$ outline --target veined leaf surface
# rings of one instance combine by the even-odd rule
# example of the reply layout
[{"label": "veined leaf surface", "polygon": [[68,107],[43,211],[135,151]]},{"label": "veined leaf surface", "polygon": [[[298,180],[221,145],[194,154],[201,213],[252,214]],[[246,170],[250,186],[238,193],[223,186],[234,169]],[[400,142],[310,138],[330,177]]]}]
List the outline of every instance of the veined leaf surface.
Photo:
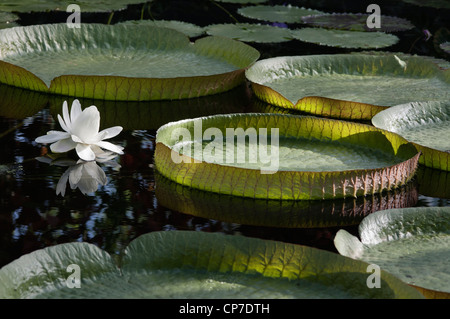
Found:
[{"label": "veined leaf surface", "polygon": [[[414,146],[396,134],[367,125],[342,121],[304,116],[298,116],[279,114],[231,114],[191,119],[170,123],[161,127],[157,132],[155,158],[155,166],[161,174],[174,181],[193,188],[224,194],[254,198],[299,200],[304,199],[323,199],[362,196],[396,188],[408,182],[415,173],[419,154]],[[274,132],[278,132],[278,146],[273,143]],[[207,138],[204,134],[213,130],[218,133]],[[234,130],[227,136],[227,128]],[[258,136],[249,139],[252,132]],[[258,148],[266,142],[267,148]],[[260,155],[265,154],[267,159]]]},{"label": "veined leaf surface", "polygon": [[124,100],[131,101],[177,99],[189,98],[213,94],[226,91],[236,86],[244,81],[244,70],[259,58],[259,52],[246,44],[228,38],[214,37],[206,37],[191,43],[188,37],[180,32],[171,29],[136,25],[122,25],[82,24],[81,28],[70,28],[65,24],[51,24],[4,29],[0,31],[0,35],[3,41],[0,51],[0,82],[28,89],[62,95],[110,100]]},{"label": "veined leaf surface", "polygon": [[[53,246],[25,255],[0,269],[0,298],[105,298],[109,299],[124,298],[260,298],[424,298],[417,291],[385,272],[381,273],[381,289],[371,289],[367,288],[367,264],[333,253],[309,247],[272,241],[213,233],[187,231],[150,232],[132,241],[126,249],[119,269],[115,264],[111,256],[94,245],[86,243],[70,243]],[[67,281],[70,274],[67,270],[68,265],[78,265],[80,272],[80,289],[67,287]]]}]

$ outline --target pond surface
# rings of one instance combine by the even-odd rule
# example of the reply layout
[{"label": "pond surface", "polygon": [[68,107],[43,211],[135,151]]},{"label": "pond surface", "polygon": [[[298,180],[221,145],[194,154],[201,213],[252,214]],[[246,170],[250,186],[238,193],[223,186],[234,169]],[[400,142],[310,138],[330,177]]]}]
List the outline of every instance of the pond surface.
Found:
[{"label": "pond surface", "polygon": [[[124,147],[124,153],[114,160],[120,167],[98,164],[108,180],[106,185],[99,184],[86,173],[73,190],[67,182],[63,196],[56,192],[58,183],[65,172],[74,167],[37,160],[49,151],[46,147],[35,142],[35,138],[51,130],[59,130],[59,124],[55,120],[65,99],[71,105],[73,98],[47,95],[0,85],[0,267],[29,252],[60,243],[80,241],[93,243],[118,257],[130,241],[142,234],[154,231],[186,230],[223,233],[284,241],[335,251],[333,240],[335,233],[343,228],[356,235],[358,224],[365,215],[380,209],[429,206],[450,206],[450,173],[420,167],[413,181],[401,189],[367,198],[309,202],[284,202],[247,200],[190,190],[165,180],[153,169],[153,160],[156,130],[162,125],[172,121],[209,115],[245,112],[288,112],[263,104],[256,99],[245,84],[229,92],[208,97],[179,101],[157,102],[110,102],[79,99],[83,108],[95,103],[101,114],[101,129],[117,125],[124,126],[124,131],[109,141]],[[401,43],[389,49],[438,57],[432,43],[425,40],[421,30],[428,28],[433,34],[444,21],[436,9],[421,9],[394,1],[385,14],[395,13],[411,20],[418,28],[402,34]],[[202,5],[189,7],[188,1],[155,1],[152,14],[157,19],[176,19],[201,25],[233,21],[220,8],[205,0]],[[292,42],[281,45],[254,45],[261,53],[261,58],[293,54],[343,53],[348,51]],[[343,1],[309,1],[301,5],[329,11],[340,11],[355,8]],[[116,19],[136,18],[133,14],[140,13],[140,6],[132,6],[130,10],[115,16]],[[26,15],[22,24],[43,23],[44,16]],[[49,12],[49,21],[55,19]]]}]

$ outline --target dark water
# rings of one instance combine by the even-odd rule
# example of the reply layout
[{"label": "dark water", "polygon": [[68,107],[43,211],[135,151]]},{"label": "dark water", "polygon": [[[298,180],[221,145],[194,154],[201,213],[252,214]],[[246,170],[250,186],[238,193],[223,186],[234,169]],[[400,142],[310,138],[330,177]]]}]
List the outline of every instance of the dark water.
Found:
[{"label": "dark water", "polygon": [[[165,102],[116,102],[80,100],[83,107],[95,104],[101,113],[101,128],[119,125],[124,126],[124,131],[110,141],[125,147],[124,154],[115,159],[122,166],[119,170],[99,164],[106,174],[109,182],[104,186],[100,185],[95,192],[84,195],[78,188],[73,190],[67,184],[65,196],[56,195],[56,185],[68,167],[53,165],[35,160],[47,152],[46,148],[34,142],[35,138],[60,127],[55,120],[64,100],[72,104],[73,98],[51,96],[0,85],[0,267],[25,254],[41,248],[65,242],[82,241],[93,243],[113,254],[119,255],[131,240],[142,234],[154,231],[186,230],[212,232],[279,240],[334,251],[333,239],[336,231],[343,228],[357,235],[357,225],[365,215],[378,210],[390,208],[436,206],[450,206],[450,173],[420,167],[413,181],[401,189],[372,197],[332,201],[298,202],[257,201],[205,193],[189,189],[165,180],[152,168],[156,130],[162,125],[171,121],[208,115],[242,112],[285,112],[257,101],[245,84],[225,94],[189,100]],[[445,12],[430,8],[420,8],[394,1],[383,7],[382,14],[397,15],[411,20],[418,28],[401,34],[401,42],[388,50],[442,57],[436,50],[431,40],[425,41],[422,30],[427,29],[434,33],[443,26]],[[177,19],[202,25],[229,21],[229,16],[209,1],[199,1],[194,5],[189,1],[157,1],[150,12],[155,19]],[[282,55],[348,52],[344,50],[328,48],[291,41],[282,45],[254,45],[261,53],[261,58]],[[365,5],[347,1],[305,1],[299,5],[339,12],[364,12]],[[58,14],[24,15],[22,24],[56,22],[63,17]],[[129,10],[115,15],[113,19],[136,19],[142,13],[140,6],[132,6]],[[232,5],[224,6],[231,11],[237,7]]]}]

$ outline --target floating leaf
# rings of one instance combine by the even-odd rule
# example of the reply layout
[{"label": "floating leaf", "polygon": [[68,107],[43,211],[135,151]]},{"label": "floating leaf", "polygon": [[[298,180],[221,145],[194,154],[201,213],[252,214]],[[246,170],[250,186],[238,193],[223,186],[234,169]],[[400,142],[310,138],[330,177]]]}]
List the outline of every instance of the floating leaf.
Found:
[{"label": "floating leaf", "polygon": [[149,2],[144,0],[116,0],[113,2],[107,2],[103,0],[71,0],[70,2],[59,0],[21,0],[20,2],[16,1],[2,0],[0,3],[0,11],[13,12],[31,12],[60,11],[66,11],[69,4],[74,4],[79,5],[82,12],[112,12],[110,11],[125,9],[128,5]]},{"label": "floating leaf", "polygon": [[[367,264],[330,252],[309,247],[273,241],[212,233],[185,231],[150,232],[132,241],[127,248],[119,269],[115,264],[111,256],[94,245],[86,243],[69,243],[48,247],[23,256],[0,269],[0,298],[56,298],[60,299],[89,298],[184,298],[191,299],[204,298],[208,299],[249,298],[259,299],[276,298],[424,298],[421,294],[386,272],[381,272],[381,289],[371,289],[367,288]],[[80,276],[80,289],[67,287],[71,272],[66,271],[69,265],[79,266]]]},{"label": "floating leaf", "polygon": [[446,42],[442,43],[439,45],[440,49],[441,49],[448,54],[450,54],[450,42]]},{"label": "floating leaf", "polygon": [[450,199],[450,172],[446,171],[438,170],[429,168],[421,165],[417,170],[415,179],[417,180],[418,185],[418,189],[421,195],[427,196],[435,198]]},{"label": "floating leaf", "polygon": [[422,154],[419,163],[432,168],[450,171],[450,102],[431,102],[414,102],[395,106],[381,112],[374,116],[372,122],[376,127],[388,130],[396,133],[413,143]]},{"label": "floating leaf", "polygon": [[359,234],[361,241],[344,230],[339,230],[335,237],[335,245],[341,255],[375,264],[407,283],[417,287],[426,297],[437,298],[450,298],[450,276],[448,269],[450,254],[450,207],[421,207],[419,208],[409,208],[379,211],[365,217],[359,226]]},{"label": "floating leaf", "polygon": [[204,28],[201,27],[194,24],[181,21],[171,20],[130,20],[128,21],[121,22],[117,24],[126,24],[131,25],[129,24],[148,26],[160,27],[172,29],[181,32],[187,36],[192,38],[200,36],[204,34]]},{"label": "floating leaf", "polygon": [[241,15],[248,18],[264,21],[274,22],[291,23],[302,23],[302,16],[314,15],[323,13],[322,11],[305,8],[301,8],[296,6],[288,5],[287,6],[279,5],[272,6],[266,5],[258,5],[254,6],[251,6],[240,8],[236,11]]},{"label": "floating leaf", "polygon": [[414,28],[414,25],[409,21],[405,19],[396,17],[381,15],[380,18],[381,23],[380,28],[369,28],[367,25],[367,20],[370,15],[361,13],[333,13],[331,14],[325,14],[308,16],[302,17],[302,22],[312,26],[326,28],[354,31],[372,31],[389,32],[406,31]]},{"label": "floating leaf", "polygon": [[244,82],[244,69],[258,59],[259,52],[246,44],[230,39],[218,37],[206,37],[191,43],[188,37],[181,33],[171,29],[133,25],[118,25],[82,24],[81,29],[71,28],[64,24],[21,27],[0,30],[0,37],[4,38],[0,52],[0,82],[28,89],[62,95],[110,100],[126,100],[131,101],[177,99],[190,98],[224,92]]},{"label": "floating leaf", "polygon": [[234,24],[217,24],[206,27],[206,32],[210,35],[219,36],[223,36],[246,42],[269,43],[273,43],[284,42],[292,40],[292,36],[289,29],[267,25],[244,23],[238,23]]},{"label": "floating leaf", "polygon": [[[414,146],[396,134],[377,129],[372,126],[341,121],[304,116],[293,116],[281,114],[234,114],[212,116],[169,123],[158,129],[156,138],[155,163],[157,169],[164,176],[178,183],[197,189],[236,196],[267,199],[308,200],[353,197],[368,195],[396,188],[407,183],[412,177],[416,169],[419,155]],[[205,134],[205,130],[214,131],[214,139]],[[273,139],[276,132],[278,141]],[[233,130],[227,134],[227,128]],[[236,136],[240,136],[235,143]]]},{"label": "floating leaf", "polygon": [[301,28],[303,29],[292,30],[292,36],[296,39],[306,42],[333,47],[349,48],[377,49],[391,46],[397,43],[399,39],[397,36],[380,32],[372,32],[368,33],[363,31],[356,31],[336,30],[317,28]]},{"label": "floating leaf", "polygon": [[215,1],[227,3],[236,4],[257,4],[266,2],[269,0],[215,0]]},{"label": "floating leaf", "polygon": [[251,82],[253,91],[258,98],[268,103],[281,107],[289,108],[323,116],[347,119],[361,119],[370,120],[374,115],[390,106],[415,101],[450,100],[450,73],[442,71],[435,62],[427,58],[402,54],[386,53],[358,53],[355,54],[317,55],[307,56],[277,57],[258,61],[246,71],[246,77]]},{"label": "floating leaf", "polygon": [[409,183],[404,187],[388,192],[355,198],[315,201],[285,201],[256,199],[225,195],[199,190],[173,182],[157,173],[155,177],[156,187],[156,196],[159,205],[182,213],[204,218],[245,225],[292,228],[316,228],[355,225],[359,224],[365,216],[375,211],[393,208],[400,208],[413,206],[417,203],[418,195],[415,185]]}]

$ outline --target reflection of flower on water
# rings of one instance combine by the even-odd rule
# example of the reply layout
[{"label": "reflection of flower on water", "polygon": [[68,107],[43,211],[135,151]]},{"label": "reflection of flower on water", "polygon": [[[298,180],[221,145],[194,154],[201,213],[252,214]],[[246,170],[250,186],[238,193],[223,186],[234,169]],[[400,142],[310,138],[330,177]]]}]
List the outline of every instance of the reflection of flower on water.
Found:
[{"label": "reflection of flower on water", "polygon": [[75,149],[80,159],[87,161],[95,160],[97,155],[104,153],[103,149],[119,154],[123,154],[123,147],[115,145],[104,140],[114,137],[122,131],[122,126],[116,126],[103,130],[99,132],[100,120],[100,114],[96,106],[92,105],[82,111],[80,101],[74,100],[69,114],[68,106],[66,100],[63,104],[63,118],[58,113],[58,119],[61,126],[64,131],[49,131],[46,135],[36,138],[36,143],[52,143],[49,148],[55,153],[63,153]]},{"label": "reflection of flower on water", "polygon": [[48,157],[38,157],[37,160],[51,165],[62,166],[68,166],[68,168],[62,175],[57,184],[56,191],[56,195],[60,194],[64,197],[66,189],[67,183],[68,181],[72,190],[78,188],[85,195],[96,191],[100,185],[107,185],[107,178],[105,173],[101,167],[96,163],[98,162],[115,169],[119,169],[121,165],[112,160],[116,155],[111,152],[104,152],[97,156],[95,161],[88,161],[80,160],[76,161],[71,159],[61,159],[53,160]]}]

